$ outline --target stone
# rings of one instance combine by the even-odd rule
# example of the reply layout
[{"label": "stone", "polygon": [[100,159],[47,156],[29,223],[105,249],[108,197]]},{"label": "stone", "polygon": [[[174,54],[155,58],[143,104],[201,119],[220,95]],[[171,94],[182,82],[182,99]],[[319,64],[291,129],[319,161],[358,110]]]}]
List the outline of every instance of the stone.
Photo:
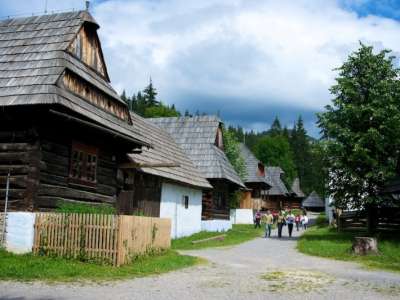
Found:
[{"label": "stone", "polygon": [[376,238],[370,237],[355,237],[353,241],[352,249],[355,254],[359,255],[376,254],[378,253],[377,240]]}]

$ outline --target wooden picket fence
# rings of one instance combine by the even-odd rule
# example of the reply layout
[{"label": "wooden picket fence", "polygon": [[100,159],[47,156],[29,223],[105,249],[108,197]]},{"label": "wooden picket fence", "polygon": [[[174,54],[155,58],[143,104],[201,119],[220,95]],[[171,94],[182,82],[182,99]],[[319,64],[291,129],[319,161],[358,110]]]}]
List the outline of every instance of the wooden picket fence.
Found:
[{"label": "wooden picket fence", "polygon": [[35,229],[33,249],[33,254],[38,254],[62,256],[109,263],[115,266],[119,266],[131,262],[133,258],[151,251],[169,248],[171,243],[170,237],[171,225],[171,219],[118,215],[60,213],[37,213],[35,219]]}]

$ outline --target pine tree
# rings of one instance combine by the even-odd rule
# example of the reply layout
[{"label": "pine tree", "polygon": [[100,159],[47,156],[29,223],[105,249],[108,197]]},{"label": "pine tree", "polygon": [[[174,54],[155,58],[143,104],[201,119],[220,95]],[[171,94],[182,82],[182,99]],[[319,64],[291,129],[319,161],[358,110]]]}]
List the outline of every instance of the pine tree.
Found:
[{"label": "pine tree", "polygon": [[184,115],[186,117],[190,117],[191,116],[188,110],[186,108]]},{"label": "pine tree", "polygon": [[282,134],[282,129],[281,124],[277,116],[273,122],[269,131],[269,134],[272,136],[277,136]]},{"label": "pine tree", "polygon": [[156,106],[160,105],[159,104],[159,101],[157,101],[156,97],[158,93],[157,92],[153,85],[151,77],[150,80],[149,84],[143,91],[143,96],[145,100],[146,104],[147,107]]}]

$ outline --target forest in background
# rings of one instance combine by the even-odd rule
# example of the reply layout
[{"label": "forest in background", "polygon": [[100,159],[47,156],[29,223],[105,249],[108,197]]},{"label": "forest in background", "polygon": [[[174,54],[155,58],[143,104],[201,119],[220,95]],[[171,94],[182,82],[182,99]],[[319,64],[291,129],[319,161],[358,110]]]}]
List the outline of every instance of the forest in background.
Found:
[{"label": "forest in background", "polygon": [[[307,194],[314,190],[321,196],[325,194],[325,177],[323,163],[323,147],[321,142],[309,136],[306,131],[300,115],[292,128],[282,127],[280,120],[276,117],[270,128],[262,132],[246,131],[240,126],[235,127],[231,125],[224,129],[224,135],[225,151],[228,158],[240,176],[244,177],[244,162],[239,153],[238,143],[242,142],[246,144],[259,160],[263,162],[266,166],[279,166],[284,170],[285,174],[284,181],[289,189],[295,177],[299,177],[302,190]],[[129,98],[124,90],[121,97],[127,104],[130,110],[146,118],[155,117],[177,117],[183,115],[176,109],[174,103],[170,106],[157,99],[157,92],[150,78],[149,85]],[[186,110],[183,114],[184,116],[205,115],[198,110],[193,114]]]}]

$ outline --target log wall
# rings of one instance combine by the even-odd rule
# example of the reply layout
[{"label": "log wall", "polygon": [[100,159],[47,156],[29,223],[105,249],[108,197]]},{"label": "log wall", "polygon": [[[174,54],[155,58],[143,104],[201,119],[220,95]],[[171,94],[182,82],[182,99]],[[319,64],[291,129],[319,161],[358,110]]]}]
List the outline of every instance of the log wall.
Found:
[{"label": "log wall", "polygon": [[[230,219],[230,198],[235,189],[233,185],[226,181],[222,180],[214,180],[210,179],[209,181],[213,187],[212,191],[203,191],[202,208],[202,220],[220,219],[224,219],[225,220]],[[217,205],[217,199],[220,194],[224,199],[224,205],[220,206]]]},{"label": "log wall", "polygon": [[5,129],[0,132],[0,207],[4,210],[6,191],[7,176],[10,171],[10,177],[8,209],[11,211],[23,209],[32,210],[33,208],[34,197],[38,188],[39,183],[38,178],[38,174],[40,166],[40,147],[35,132],[31,130],[24,130],[22,128],[14,130]]},{"label": "log wall", "polygon": [[67,139],[63,140],[47,135],[41,142],[41,154],[40,185],[37,196],[35,208],[41,210],[53,209],[57,206],[59,202],[64,202],[87,201],[95,204],[101,203],[116,204],[117,184],[116,180],[117,174],[117,166],[116,161],[112,159],[113,154],[99,147],[97,162],[97,183],[93,186],[89,186],[72,182],[69,177],[70,160],[72,141]]}]

